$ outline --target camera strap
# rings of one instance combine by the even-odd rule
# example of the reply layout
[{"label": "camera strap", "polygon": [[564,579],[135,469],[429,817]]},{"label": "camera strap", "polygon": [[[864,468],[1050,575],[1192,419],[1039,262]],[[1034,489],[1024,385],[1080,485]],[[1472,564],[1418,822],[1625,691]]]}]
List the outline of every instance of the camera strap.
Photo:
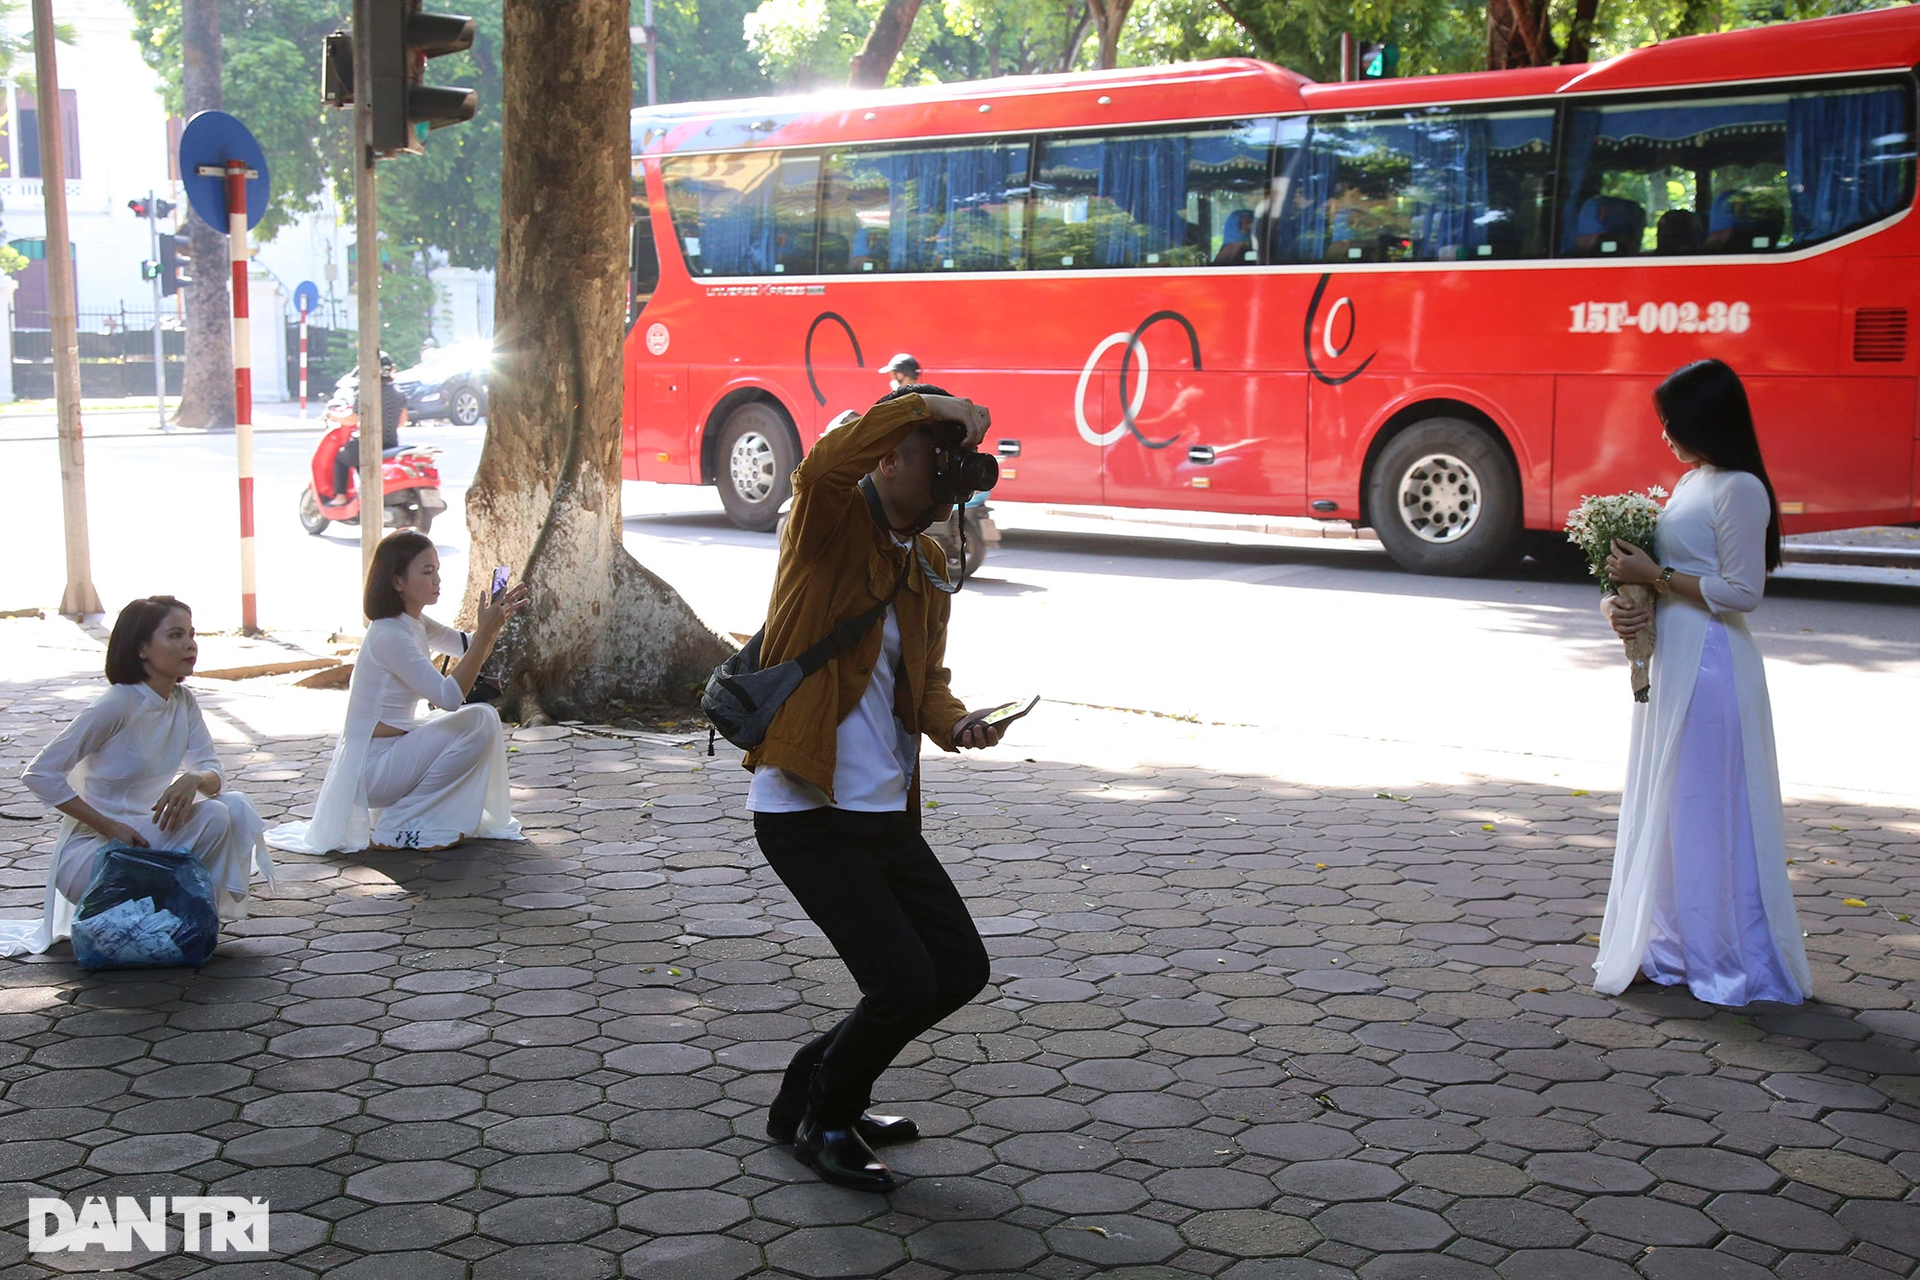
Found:
[{"label": "camera strap", "polygon": [[[923,576],[930,585],[945,594],[952,595],[960,589],[958,585],[935,573],[928,562],[921,547],[918,535],[926,526],[922,525],[914,531],[911,552],[912,559],[919,564]],[[858,485],[867,504],[870,515],[876,525],[890,533],[895,533],[885,513],[884,506],[870,477],[863,477]],[[964,512],[957,508],[961,518],[964,530]]]}]

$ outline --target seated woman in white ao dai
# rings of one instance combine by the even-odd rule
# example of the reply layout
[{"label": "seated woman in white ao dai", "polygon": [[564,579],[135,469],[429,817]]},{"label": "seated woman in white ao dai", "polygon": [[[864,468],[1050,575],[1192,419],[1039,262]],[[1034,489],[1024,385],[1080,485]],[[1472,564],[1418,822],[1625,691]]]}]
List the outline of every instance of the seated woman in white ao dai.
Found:
[{"label": "seated woman in white ao dai", "polygon": [[241,919],[253,872],[272,882],[272,865],[262,838],[263,822],[246,796],[225,788],[221,766],[195,696],[181,682],[193,672],[198,653],[190,607],[170,596],[154,596],[133,601],[118,614],[110,636],[104,669],[111,686],[39,752],[22,776],[28,789],[63,815],[51,863],[43,914],[38,920],[0,922],[0,955],[43,952],[69,935],[78,907],[109,848],[155,848],[190,853],[205,865],[222,921]]},{"label": "seated woman in white ao dai", "polygon": [[[410,529],[391,534],[379,544],[365,586],[364,607],[370,623],[351,678],[346,719],[310,821],[282,824],[266,834],[274,848],[312,854],[368,848],[441,850],[470,838],[522,840],[520,826],[511,814],[503,727],[492,706],[463,704],[508,619],[528,602],[527,587],[522,583],[480,603],[475,631],[470,636],[425,617],[423,609],[440,599],[440,568],[437,552],[428,537]],[[457,657],[450,672],[443,675],[430,661],[429,650]],[[445,714],[421,717],[423,699]]]}]

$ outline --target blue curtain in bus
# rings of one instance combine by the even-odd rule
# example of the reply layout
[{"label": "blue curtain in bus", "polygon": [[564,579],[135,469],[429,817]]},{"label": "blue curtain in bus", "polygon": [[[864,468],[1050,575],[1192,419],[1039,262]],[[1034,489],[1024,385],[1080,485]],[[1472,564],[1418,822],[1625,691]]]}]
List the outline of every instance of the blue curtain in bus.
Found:
[{"label": "blue curtain in bus", "polygon": [[999,234],[1007,195],[1006,180],[1012,161],[1007,149],[989,146],[903,152],[881,158],[880,164],[889,185],[888,266],[889,271],[931,271],[945,269],[976,270],[1004,268],[1005,247]]},{"label": "blue curtain in bus", "polygon": [[1109,138],[1101,145],[1096,197],[1126,216],[1094,218],[1094,263],[1102,268],[1144,265],[1147,254],[1164,252],[1187,243],[1188,225],[1185,218],[1190,139],[1180,134],[1130,138]]},{"label": "blue curtain in bus", "polygon": [[1561,217],[1561,241],[1559,252],[1562,256],[1574,253],[1578,232],[1580,208],[1589,194],[1585,189],[1594,145],[1601,132],[1602,119],[1600,111],[1595,109],[1575,109],[1567,112],[1567,126],[1563,149],[1565,178],[1564,201]]},{"label": "blue curtain in bus", "polygon": [[1287,206],[1277,214],[1274,252],[1276,262],[1316,262],[1325,259],[1330,233],[1330,202],[1334,192],[1339,167],[1338,132],[1312,126],[1304,142],[1292,153],[1281,175],[1288,185]]},{"label": "blue curtain in bus", "polygon": [[1404,129],[1384,130],[1396,151],[1403,147],[1412,153],[1412,187],[1423,199],[1410,231],[1415,243],[1413,256],[1419,261],[1452,260],[1474,256],[1474,247],[1485,242],[1486,229],[1480,217],[1488,208],[1488,122],[1485,118],[1459,117],[1416,122]]},{"label": "blue curtain in bus", "polygon": [[717,275],[746,275],[771,274],[774,257],[774,231],[771,205],[776,186],[772,169],[763,180],[743,191],[717,184],[703,184],[698,192],[698,232],[701,248],[699,262],[702,272]]},{"label": "blue curtain in bus", "polygon": [[1897,212],[1911,195],[1909,181],[1915,149],[1903,90],[1892,88],[1864,92],[1796,95],[1788,101],[1786,161],[1794,243],[1806,243],[1850,230]]}]

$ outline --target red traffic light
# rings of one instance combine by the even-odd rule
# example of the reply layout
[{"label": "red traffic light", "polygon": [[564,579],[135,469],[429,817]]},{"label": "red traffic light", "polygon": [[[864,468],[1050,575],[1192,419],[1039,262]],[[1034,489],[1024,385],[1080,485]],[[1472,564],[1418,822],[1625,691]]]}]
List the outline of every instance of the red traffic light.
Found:
[{"label": "red traffic light", "polygon": [[[175,205],[171,202],[157,198],[151,201],[151,215],[157,219],[166,219],[174,213]],[[149,201],[142,199],[134,199],[127,202],[127,206],[137,217],[149,217]]]}]

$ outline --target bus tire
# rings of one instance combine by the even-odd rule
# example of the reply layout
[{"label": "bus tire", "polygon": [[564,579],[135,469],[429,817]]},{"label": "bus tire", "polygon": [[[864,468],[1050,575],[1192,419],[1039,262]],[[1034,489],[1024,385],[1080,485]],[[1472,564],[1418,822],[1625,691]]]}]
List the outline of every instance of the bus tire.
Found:
[{"label": "bus tire", "polygon": [[1369,516],[1374,529],[1392,560],[1410,572],[1446,576],[1474,576],[1512,563],[1519,556],[1522,533],[1522,506],[1516,469],[1497,439],[1484,427],[1462,419],[1437,416],[1414,424],[1391,439],[1376,461],[1369,482]]},{"label": "bus tire", "polygon": [[775,405],[762,401],[751,401],[734,408],[725,419],[717,439],[714,465],[717,487],[727,515],[740,528],[752,531],[769,531],[775,528],[780,508],[791,494],[791,475],[798,458],[797,437],[785,414]]}]

